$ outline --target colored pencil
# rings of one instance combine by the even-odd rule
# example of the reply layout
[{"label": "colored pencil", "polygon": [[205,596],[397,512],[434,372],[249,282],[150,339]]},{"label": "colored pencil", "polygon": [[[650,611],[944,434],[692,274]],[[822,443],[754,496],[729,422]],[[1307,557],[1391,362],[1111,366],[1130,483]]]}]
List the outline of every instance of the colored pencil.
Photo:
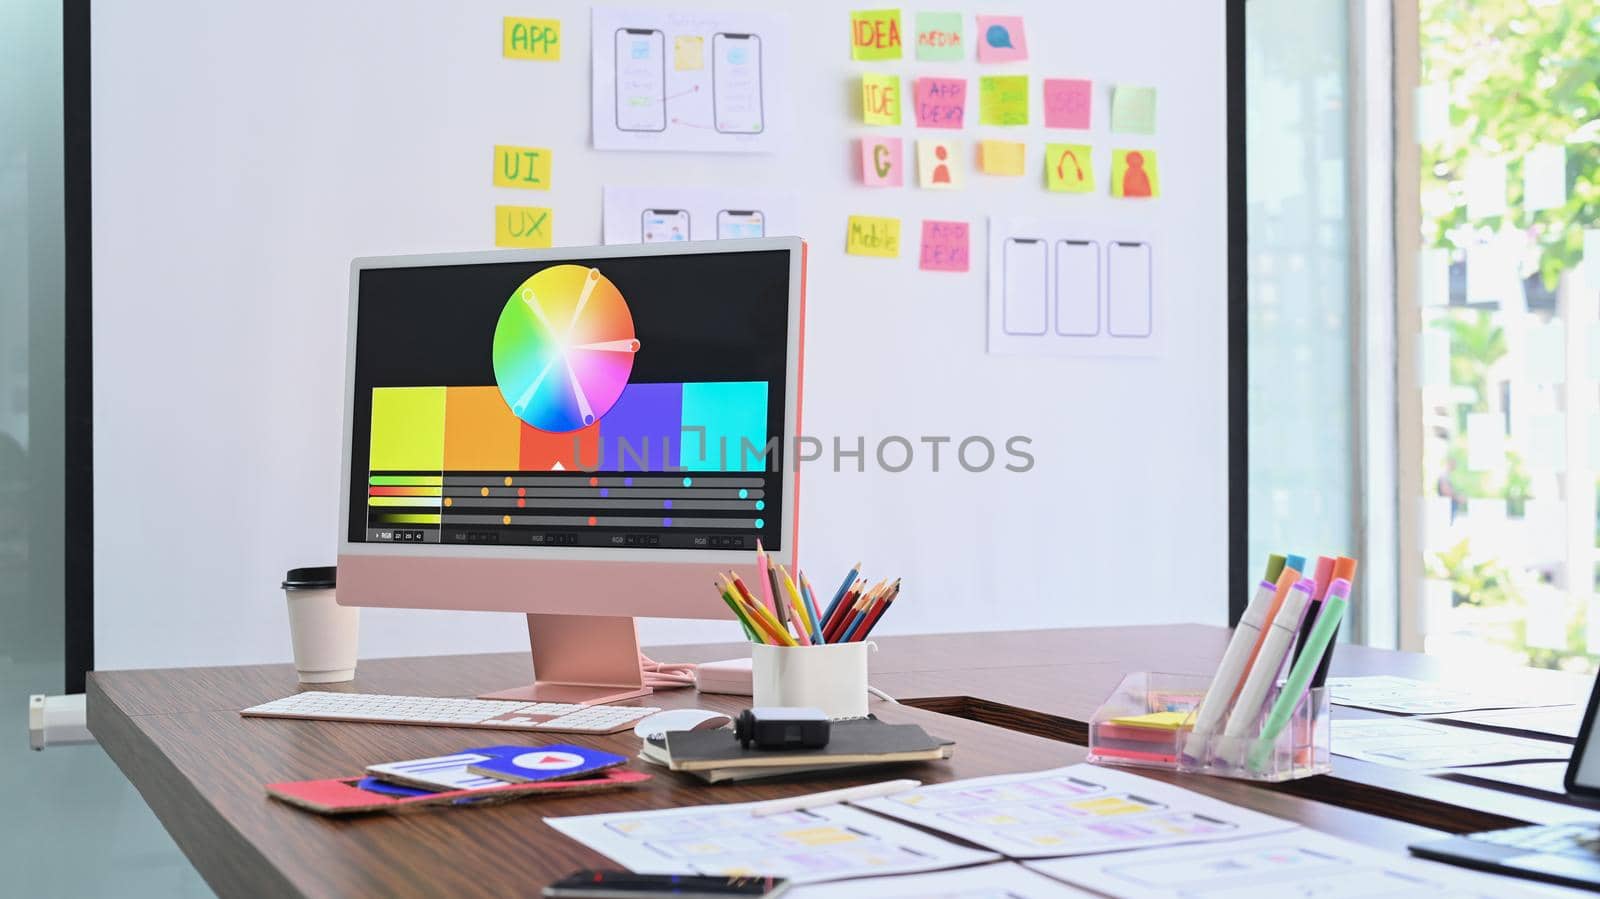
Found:
[{"label": "colored pencil", "polygon": [[793,577],[781,563],[776,566],[782,583],[785,587],[799,613],[798,617],[803,623],[803,629],[811,643],[822,643],[821,636],[815,620],[816,612],[807,601],[803,591],[799,588],[797,578]]},{"label": "colored pencil", "polygon": [[898,596],[900,589],[900,581],[898,578],[889,589],[887,594],[874,613],[870,614],[860,632],[855,639],[858,641],[866,638],[875,626]]},{"label": "colored pencil", "polygon": [[849,619],[853,609],[861,594],[867,587],[866,581],[858,580],[847,591],[843,600],[825,625],[824,634],[826,640],[832,643],[836,638],[838,632]]},{"label": "colored pencil", "polygon": [[813,589],[808,579],[802,571],[797,570],[796,574],[799,578],[799,584],[802,594],[812,618],[814,643],[824,643],[822,635],[822,620],[818,613]]},{"label": "colored pencil", "polygon": [[769,642],[779,645],[790,646],[799,645],[786,632],[778,621],[752,596],[736,573],[733,577],[734,584],[739,588],[746,610],[758,625],[770,638]]},{"label": "colored pencil", "polygon": [[784,600],[776,569],[769,565],[766,571],[766,578],[770,596],[774,598],[776,610],[776,616],[784,628],[786,634],[795,635],[796,630],[801,634],[794,637],[800,645],[809,645],[809,639],[803,636],[803,629],[794,626],[791,604]]},{"label": "colored pencil", "polygon": [[753,642],[765,642],[764,638],[758,637],[747,615],[742,608],[742,603],[734,598],[734,593],[731,586],[723,587],[715,584],[718,588],[720,595],[733,612],[740,623],[748,639]]},{"label": "colored pencil", "polygon": [[768,558],[759,537],[756,544],[756,551],[758,567],[761,575],[762,599],[769,611],[777,615],[780,607],[775,604],[773,592],[768,581],[768,575],[770,570]]},{"label": "colored pencil", "polygon": [[841,632],[836,642],[851,642],[852,637],[860,627],[872,606],[881,596],[887,581],[881,581],[858,602],[857,610],[846,627]]},{"label": "colored pencil", "polygon": [[826,628],[827,624],[831,622],[841,602],[859,576],[861,563],[858,561],[847,573],[822,616],[822,627]]}]

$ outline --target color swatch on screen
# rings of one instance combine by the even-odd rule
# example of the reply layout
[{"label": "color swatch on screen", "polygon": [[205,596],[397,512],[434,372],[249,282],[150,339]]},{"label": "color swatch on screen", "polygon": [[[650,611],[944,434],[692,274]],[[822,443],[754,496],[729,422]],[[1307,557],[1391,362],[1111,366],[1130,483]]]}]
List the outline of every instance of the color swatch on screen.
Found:
[{"label": "color swatch on screen", "polygon": [[571,432],[596,423],[609,411],[627,385],[638,344],[627,303],[613,283],[593,267],[565,264],[544,269],[524,281],[508,300],[497,323],[492,350],[496,382],[505,404],[518,419],[542,431]]}]

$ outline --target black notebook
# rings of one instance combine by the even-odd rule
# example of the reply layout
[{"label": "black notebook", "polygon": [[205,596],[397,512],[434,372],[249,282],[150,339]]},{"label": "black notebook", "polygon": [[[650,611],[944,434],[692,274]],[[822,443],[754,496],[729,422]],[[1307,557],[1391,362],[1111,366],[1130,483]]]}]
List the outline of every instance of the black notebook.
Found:
[{"label": "black notebook", "polygon": [[784,751],[744,749],[729,730],[708,730],[673,732],[646,742],[641,754],[645,759],[678,771],[706,771],[714,769],[797,767],[806,769],[942,759],[949,757],[954,742],[929,736],[919,725],[908,724],[892,725],[868,717],[832,723],[829,745],[820,749]]}]

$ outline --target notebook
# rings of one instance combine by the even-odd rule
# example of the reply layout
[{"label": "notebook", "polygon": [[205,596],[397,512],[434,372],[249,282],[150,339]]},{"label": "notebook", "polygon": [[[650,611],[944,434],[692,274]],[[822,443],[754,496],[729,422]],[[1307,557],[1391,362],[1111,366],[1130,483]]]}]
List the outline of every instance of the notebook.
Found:
[{"label": "notebook", "polygon": [[730,731],[716,730],[672,732],[644,743],[640,758],[673,770],[699,774],[712,782],[849,767],[945,759],[950,757],[954,742],[929,736],[918,724],[889,725],[872,718],[833,722],[829,744],[822,749],[791,751],[744,749]]}]

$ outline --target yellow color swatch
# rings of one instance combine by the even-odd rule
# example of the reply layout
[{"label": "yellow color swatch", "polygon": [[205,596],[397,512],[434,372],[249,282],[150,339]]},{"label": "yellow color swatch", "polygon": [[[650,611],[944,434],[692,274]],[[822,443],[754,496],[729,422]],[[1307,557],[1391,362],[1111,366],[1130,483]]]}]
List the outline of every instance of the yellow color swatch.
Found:
[{"label": "yellow color swatch", "polygon": [[1026,145],[1020,142],[989,140],[982,140],[979,147],[981,170],[986,174],[1019,176],[1024,174]]},{"label": "yellow color swatch", "polygon": [[869,125],[899,125],[901,121],[901,106],[900,79],[898,75],[888,74],[863,73],[862,81],[863,122]]},{"label": "yellow color swatch", "polygon": [[551,246],[552,223],[553,213],[549,208],[537,207],[496,205],[495,210],[495,246],[500,247],[547,248]]},{"label": "yellow color swatch", "polygon": [[551,151],[544,148],[501,145],[495,145],[493,186],[530,189],[549,190],[551,182]]},{"label": "yellow color swatch", "polygon": [[1054,192],[1088,193],[1094,189],[1094,177],[1092,163],[1092,150],[1089,145],[1077,144],[1052,144],[1046,144],[1045,165],[1047,189]]},{"label": "yellow color swatch", "polygon": [[442,471],[444,467],[445,387],[385,387],[372,390],[369,466],[370,471]]},{"label": "yellow color swatch", "polygon": [[446,387],[443,452],[445,471],[514,471],[519,469],[521,422],[510,409],[497,386]]},{"label": "yellow color swatch", "polygon": [[504,17],[503,22],[503,55],[507,58],[546,61],[560,61],[560,20],[553,19]]},{"label": "yellow color swatch", "polygon": [[848,219],[847,254],[892,258],[898,257],[900,253],[900,220],[896,218],[852,215]]},{"label": "yellow color swatch", "polygon": [[1168,730],[1178,730],[1189,717],[1190,713],[1181,711],[1162,711],[1138,715],[1125,716],[1109,719],[1109,723],[1116,725],[1132,726]]},{"label": "yellow color swatch", "polygon": [[679,35],[674,37],[674,70],[679,71],[695,71],[704,69],[704,37],[699,35]]}]

